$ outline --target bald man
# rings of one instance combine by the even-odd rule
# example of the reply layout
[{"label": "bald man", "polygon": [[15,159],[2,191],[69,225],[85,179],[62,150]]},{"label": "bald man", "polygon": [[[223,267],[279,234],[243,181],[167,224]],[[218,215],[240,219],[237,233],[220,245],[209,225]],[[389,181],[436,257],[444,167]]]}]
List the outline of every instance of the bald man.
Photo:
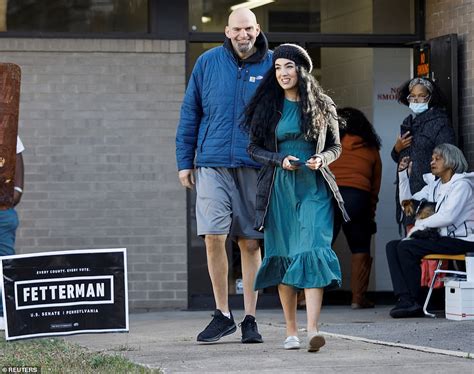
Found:
[{"label": "bald man", "polygon": [[226,38],[223,45],[206,51],[198,58],[191,75],[182,105],[176,138],[176,154],[179,180],[185,188],[196,188],[196,210],[197,232],[205,241],[209,275],[211,280],[216,307],[212,321],[197,337],[198,342],[213,342],[236,331],[236,325],[228,303],[228,261],[225,244],[228,237],[238,243],[241,255],[245,315],[241,325],[242,343],[263,343],[255,320],[257,293],[253,287],[256,273],[261,263],[261,254],[259,244],[262,234],[254,229],[257,174],[260,166],[247,155],[248,136],[240,127],[243,112],[266,71],[271,67],[272,58],[267,41],[260,29],[254,13],[247,9],[239,9],[230,14],[225,31]]}]

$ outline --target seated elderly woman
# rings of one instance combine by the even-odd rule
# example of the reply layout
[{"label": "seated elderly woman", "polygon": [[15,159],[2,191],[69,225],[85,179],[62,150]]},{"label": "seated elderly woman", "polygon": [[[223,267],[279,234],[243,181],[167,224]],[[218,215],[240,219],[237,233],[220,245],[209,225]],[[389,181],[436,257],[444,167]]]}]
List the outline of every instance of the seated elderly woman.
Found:
[{"label": "seated elderly woman", "polygon": [[417,219],[413,231],[437,228],[440,236],[437,240],[423,239],[415,239],[415,236],[387,243],[386,250],[388,263],[395,294],[398,300],[394,308],[389,313],[394,318],[401,318],[422,316],[423,312],[419,301],[421,269],[420,264],[422,257],[428,254],[436,254],[440,253],[459,254],[474,251],[474,173],[467,173],[468,165],[463,153],[455,146],[448,144],[441,144],[434,148],[431,163],[431,174],[424,174],[424,180],[428,184],[412,196],[409,185],[410,161],[408,157],[402,159],[398,167],[399,177],[400,203],[403,207],[405,201],[412,199],[420,201],[425,200],[436,203],[435,213],[427,218]]}]

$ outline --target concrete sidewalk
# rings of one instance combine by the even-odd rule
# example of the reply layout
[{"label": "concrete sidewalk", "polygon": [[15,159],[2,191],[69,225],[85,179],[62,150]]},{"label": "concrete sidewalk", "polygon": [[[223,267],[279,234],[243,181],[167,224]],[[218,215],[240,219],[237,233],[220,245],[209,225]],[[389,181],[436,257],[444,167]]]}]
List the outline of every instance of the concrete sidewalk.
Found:
[{"label": "concrete sidewalk", "polygon": [[[196,335],[210,320],[212,311],[167,311],[152,313],[130,315],[130,334],[94,334],[70,336],[65,339],[94,350],[121,354],[136,363],[147,366],[161,369],[166,373],[253,373],[312,373],[316,372],[333,373],[474,373],[474,366],[473,353],[474,333],[474,321],[452,321],[444,319],[423,318],[395,320],[388,316],[389,307],[379,307],[372,310],[353,311],[347,306],[325,306],[322,313],[321,330],[327,334],[327,344],[317,353],[308,353],[305,348],[298,351],[286,351],[281,346],[285,337],[284,320],[281,310],[259,310],[257,315],[260,331],[266,341],[262,344],[240,344],[240,330],[214,344],[196,344]],[[305,321],[305,311],[300,311],[297,318],[303,328]],[[243,311],[235,310],[236,321],[243,319]],[[305,333],[301,332],[300,337],[305,337]]]}]

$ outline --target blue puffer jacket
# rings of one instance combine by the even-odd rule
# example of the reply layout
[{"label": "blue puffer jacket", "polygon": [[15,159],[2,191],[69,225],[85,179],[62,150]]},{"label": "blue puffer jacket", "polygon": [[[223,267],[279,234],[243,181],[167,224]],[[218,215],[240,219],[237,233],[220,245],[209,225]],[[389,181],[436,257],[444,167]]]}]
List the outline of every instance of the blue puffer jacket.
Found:
[{"label": "blue puffer jacket", "polygon": [[256,41],[257,52],[245,60],[240,61],[234,53],[229,38],[222,46],[211,49],[200,56],[195,65],[185,95],[181,110],[181,114],[176,136],[176,154],[178,170],[189,169],[196,167],[225,167],[229,168],[246,167],[260,168],[259,164],[251,160],[246,150],[249,142],[248,136],[240,127],[243,111],[250,100],[264,74],[272,66],[272,52],[268,50],[268,45],[264,34],[260,33]]}]

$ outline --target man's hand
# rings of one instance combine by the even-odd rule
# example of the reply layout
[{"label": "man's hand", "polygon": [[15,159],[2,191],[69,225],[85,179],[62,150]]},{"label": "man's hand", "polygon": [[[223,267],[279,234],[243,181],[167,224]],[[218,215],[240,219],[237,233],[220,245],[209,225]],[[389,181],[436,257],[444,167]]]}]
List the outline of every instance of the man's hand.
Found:
[{"label": "man's hand", "polygon": [[394,146],[395,152],[399,153],[410,146],[413,138],[410,134],[410,131],[406,131],[403,135],[397,137],[397,140]]},{"label": "man's hand", "polygon": [[195,183],[194,173],[194,169],[183,169],[178,172],[178,176],[181,183],[184,187],[192,189]]}]

